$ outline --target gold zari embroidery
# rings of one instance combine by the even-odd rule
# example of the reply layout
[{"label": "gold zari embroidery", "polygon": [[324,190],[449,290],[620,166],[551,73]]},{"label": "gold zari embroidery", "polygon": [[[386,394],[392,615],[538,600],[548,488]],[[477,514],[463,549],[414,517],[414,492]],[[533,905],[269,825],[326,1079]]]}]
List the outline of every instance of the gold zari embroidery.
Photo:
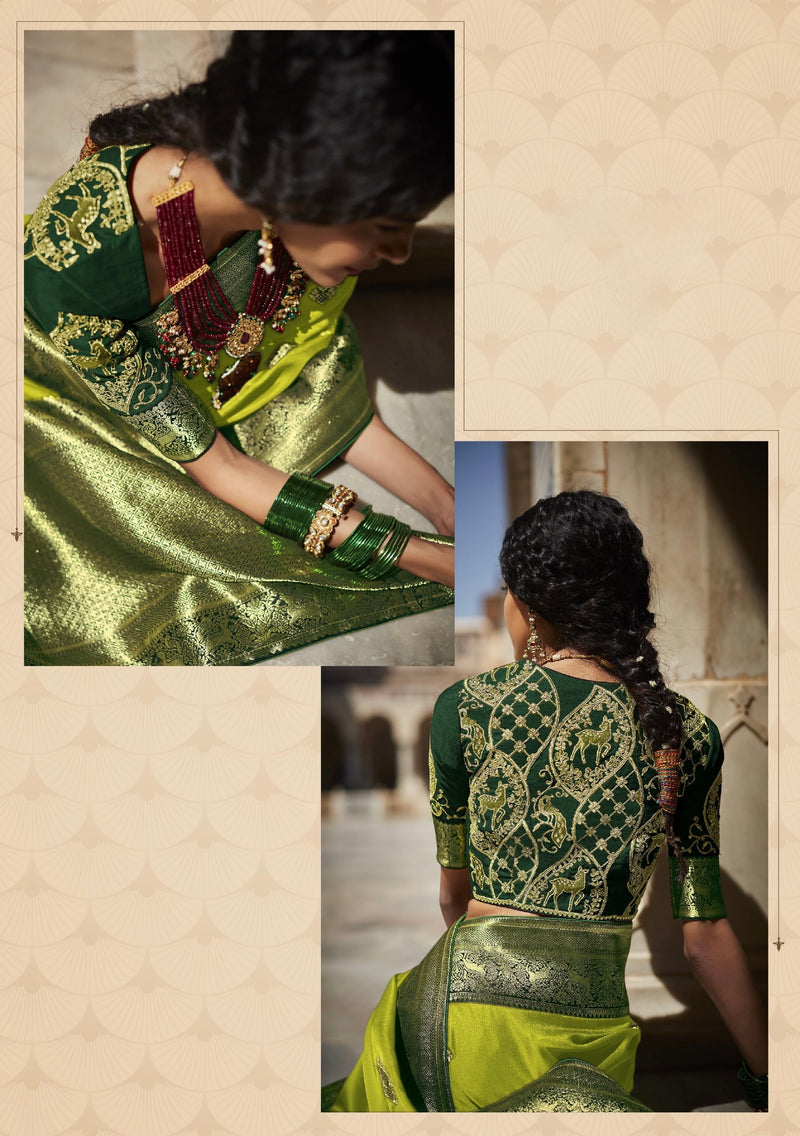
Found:
[{"label": "gold zari embroidery", "polygon": [[379,1056],[376,1061],[382,1091],[385,1098],[392,1104],[396,1106],[398,1103],[398,1097],[390,1077]]},{"label": "gold zari embroidery", "polygon": [[452,868],[462,868],[468,865],[467,853],[466,826],[464,822],[447,823],[434,817],[434,826],[437,849],[437,859],[441,866]]},{"label": "gold zari embroidery", "polygon": [[135,224],[135,218],[125,182],[125,172],[108,163],[92,158],[79,163],[55,182],[45,195],[31,218],[26,230],[25,259],[35,257],[54,271],[60,271],[71,266],[83,255],[89,255],[103,246],[96,229],[107,229],[119,236]]},{"label": "gold zari embroidery", "polygon": [[[473,897],[486,903],[575,919],[631,920],[665,840],[663,814],[658,806],[658,773],[632,699],[624,684],[584,683],[527,662],[519,662],[467,679],[445,692],[435,734],[441,753],[431,753],[431,803],[438,843],[449,857],[452,840],[443,822],[455,818],[467,800],[470,877]],[[677,832],[683,852],[707,854],[717,851],[720,747],[707,720],[690,702],[677,696],[684,724]]]},{"label": "gold zari embroidery", "polygon": [[686,857],[687,874],[681,885],[679,878],[680,865],[676,858],[670,857],[670,886],[673,914],[675,918],[690,919],[712,919],[724,917],[725,909],[721,888],[718,858],[714,856],[702,857]]},{"label": "gold zari embroidery", "polygon": [[60,311],[56,325],[49,333],[53,343],[91,386],[98,400],[115,411],[134,416],[155,405],[165,396],[173,381],[169,366],[160,354],[151,348],[141,348],[136,333],[117,320]]},{"label": "gold zari embroidery", "polygon": [[450,1000],[505,1006],[591,1018],[619,1017],[629,1012],[623,972],[632,937],[630,927],[587,923],[566,929],[559,920],[506,916],[465,921],[460,926],[453,955],[450,984]]}]

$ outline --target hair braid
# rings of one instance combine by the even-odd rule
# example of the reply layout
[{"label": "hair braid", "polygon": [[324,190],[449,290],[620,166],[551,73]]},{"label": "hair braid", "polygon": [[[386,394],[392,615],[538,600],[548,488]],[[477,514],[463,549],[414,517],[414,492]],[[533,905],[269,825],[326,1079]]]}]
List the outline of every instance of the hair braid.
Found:
[{"label": "hair braid", "polygon": [[[591,491],[566,492],[541,500],[511,524],[506,532],[500,558],[502,576],[513,594],[556,628],[567,646],[607,661],[629,690],[658,766],[660,751],[681,749],[682,723],[675,694],[667,686],[662,675],[657,652],[649,637],[656,623],[650,607],[650,565],[644,553],[641,533],[620,501]],[[684,861],[675,837],[670,808],[664,808],[666,835],[685,871]],[[662,783],[662,809],[666,797]]]}]

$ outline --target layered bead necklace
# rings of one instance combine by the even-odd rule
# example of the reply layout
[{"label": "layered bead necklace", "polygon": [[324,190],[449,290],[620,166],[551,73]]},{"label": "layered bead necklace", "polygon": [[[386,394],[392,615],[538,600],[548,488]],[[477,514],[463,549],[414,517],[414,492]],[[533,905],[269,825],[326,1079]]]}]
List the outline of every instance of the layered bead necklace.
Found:
[{"label": "layered bead necklace", "polygon": [[[263,260],[256,269],[244,312],[237,313],[218,283],[205,258],[194,202],[194,184],[188,179],[180,181],[187,153],[169,171],[169,188],[151,198],[155,207],[167,282],[174,299],[174,308],[157,319],[160,348],[172,367],[192,377],[201,373],[209,383],[218,382],[212,401],[217,409],[241,389],[259,367],[261,356],[259,349],[267,321],[278,334],[296,317],[308,277],[292,259],[278,237],[271,237],[272,272]],[[219,353],[223,348],[235,362],[216,380]]]}]

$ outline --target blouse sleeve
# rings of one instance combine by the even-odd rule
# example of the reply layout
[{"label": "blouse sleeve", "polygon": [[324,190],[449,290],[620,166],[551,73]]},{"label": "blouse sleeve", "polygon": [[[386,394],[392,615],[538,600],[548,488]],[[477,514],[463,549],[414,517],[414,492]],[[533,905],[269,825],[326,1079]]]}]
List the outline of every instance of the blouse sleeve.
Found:
[{"label": "blouse sleeve", "polygon": [[460,722],[457,699],[460,686],[456,685],[443,692],[436,703],[431,724],[429,759],[430,787],[430,803],[437,844],[437,860],[445,868],[463,868],[468,866],[467,843],[467,811],[469,791],[469,778],[462,756],[460,740]]},{"label": "blouse sleeve", "polygon": [[675,819],[675,834],[687,868],[686,876],[681,883],[679,860],[670,846],[669,853],[671,896],[674,917],[684,919],[714,919],[726,916],[721,888],[719,864],[719,818],[723,749],[717,726],[690,705],[684,721],[684,738],[682,750],[681,782]]},{"label": "blouse sleeve", "polygon": [[178,461],[190,461],[204,453],[215,439],[215,427],[208,412],[156,348],[141,343],[133,321],[146,313],[149,301],[135,216],[126,187],[130,164],[143,147],[113,148],[78,163],[52,186],[25,227],[25,308],[78,378],[106,408],[125,418],[166,455]]}]

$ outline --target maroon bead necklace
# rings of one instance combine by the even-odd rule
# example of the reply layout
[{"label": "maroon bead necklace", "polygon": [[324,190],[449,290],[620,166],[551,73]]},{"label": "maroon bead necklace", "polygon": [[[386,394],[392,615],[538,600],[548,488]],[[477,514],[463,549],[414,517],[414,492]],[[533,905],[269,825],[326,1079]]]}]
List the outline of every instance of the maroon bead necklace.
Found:
[{"label": "maroon bead necklace", "polygon": [[[191,376],[201,373],[211,383],[218,381],[212,401],[216,409],[238,392],[258,368],[261,357],[259,349],[267,321],[277,333],[282,333],[287,322],[296,318],[308,277],[289,255],[279,238],[272,237],[273,272],[269,274],[258,264],[244,311],[238,314],[218,283],[205,258],[194,202],[194,184],[189,180],[178,181],[188,154],[184,155],[169,172],[169,188],[151,198],[155,207],[167,282],[174,299],[174,308],[158,318],[159,343],[171,366]],[[235,360],[217,381],[215,371],[222,348]]]}]

